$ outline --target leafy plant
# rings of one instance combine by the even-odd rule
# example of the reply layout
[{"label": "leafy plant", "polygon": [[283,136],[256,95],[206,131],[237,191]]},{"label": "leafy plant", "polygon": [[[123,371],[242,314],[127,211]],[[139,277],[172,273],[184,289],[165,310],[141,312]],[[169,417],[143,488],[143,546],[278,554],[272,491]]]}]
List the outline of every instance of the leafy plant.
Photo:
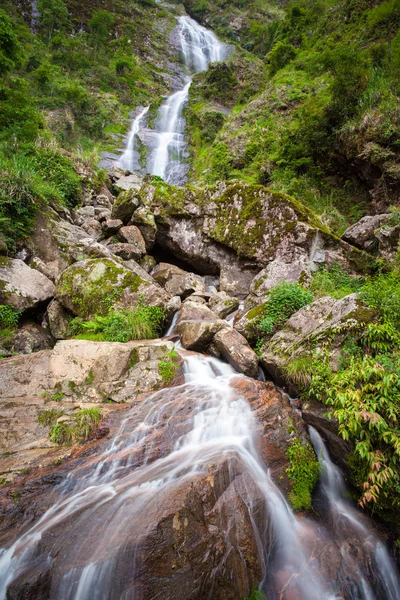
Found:
[{"label": "leafy plant", "polygon": [[166,360],[159,361],[158,368],[159,373],[161,376],[164,383],[170,383],[176,375],[179,363],[179,355],[175,350],[171,350],[171,351],[167,353]]},{"label": "leafy plant", "polygon": [[378,275],[367,280],[361,291],[361,296],[366,303],[380,312],[384,320],[392,323],[400,330],[400,274],[398,270],[394,270],[389,273]]},{"label": "leafy plant", "polygon": [[[73,423],[69,424],[64,422],[56,423],[50,430],[49,435],[51,441],[60,445],[69,445],[74,442],[79,443],[85,442],[90,438],[97,427],[101,419],[101,409],[96,407],[79,410],[75,415]],[[58,417],[55,417],[55,411],[46,411],[41,418],[51,426]]]}]

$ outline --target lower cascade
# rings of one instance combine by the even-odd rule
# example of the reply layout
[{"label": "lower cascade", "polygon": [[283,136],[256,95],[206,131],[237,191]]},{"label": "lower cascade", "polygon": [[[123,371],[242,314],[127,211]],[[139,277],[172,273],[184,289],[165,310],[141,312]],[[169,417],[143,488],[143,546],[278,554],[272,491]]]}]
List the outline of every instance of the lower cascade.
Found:
[{"label": "lower cascade", "polygon": [[[223,505],[207,526],[222,536],[226,550],[217,563],[198,546],[195,557],[204,567],[193,598],[236,598],[227,589],[225,597],[215,592],[221,569],[229,571],[231,578],[246,581],[247,566],[245,559],[231,560],[229,547],[240,546],[244,514],[251,528],[259,565],[259,587],[269,600],[296,598],[310,600],[347,598],[351,600],[396,599],[400,592],[399,580],[386,548],[375,533],[370,532],[369,522],[346,500],[342,476],[330,460],[325,445],[317,432],[311,428],[311,438],[321,462],[321,492],[328,504],[328,523],[323,527],[315,520],[296,517],[272,478],[268,466],[259,451],[260,431],[256,415],[240,390],[240,386],[250,380],[220,360],[179,350],[184,357],[184,384],[158,391],[130,408],[117,434],[99,455],[78,463],[58,487],[59,497],[29,529],[0,554],[0,599],[15,597],[10,594],[15,582],[29,580],[30,571],[37,569],[45,583],[38,597],[63,600],[181,598],[186,597],[181,588],[184,582],[179,579],[171,585],[172,574],[162,568],[171,557],[158,555],[158,547],[163,547],[163,521],[174,506],[178,507],[187,488],[193,491],[215,471],[217,465],[223,465],[223,477],[233,483],[241,505],[241,511],[233,510],[228,516]],[[188,525],[190,512],[177,511],[172,525],[177,534]],[[153,569],[148,573],[152,553],[158,559],[156,583]],[[171,550],[179,560],[179,546]],[[329,549],[330,564],[324,564]],[[189,579],[197,577],[195,568]]]},{"label": "lower cascade", "polygon": [[170,95],[161,105],[156,118],[154,129],[146,130],[146,117],[149,107],[143,109],[134,120],[127,141],[126,148],[118,162],[119,166],[125,170],[134,171],[141,171],[137,141],[142,131],[145,136],[144,144],[147,148],[147,155],[145,172],[157,176],[174,185],[181,185],[185,182],[188,168],[184,160],[187,156],[186,151],[184,109],[189,97],[189,90],[191,83],[190,75],[206,70],[211,62],[217,62],[223,60],[226,55],[226,45],[221,43],[213,33],[200,25],[188,16],[180,16],[178,20],[180,50],[186,73],[184,73],[184,87]]}]

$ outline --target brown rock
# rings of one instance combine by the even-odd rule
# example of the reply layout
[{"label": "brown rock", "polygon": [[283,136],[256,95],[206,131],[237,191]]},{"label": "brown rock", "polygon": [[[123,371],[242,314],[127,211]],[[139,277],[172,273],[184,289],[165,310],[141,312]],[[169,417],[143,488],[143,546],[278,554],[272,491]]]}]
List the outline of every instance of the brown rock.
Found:
[{"label": "brown rock", "polygon": [[221,354],[237,371],[249,376],[250,377],[256,377],[258,373],[258,358],[254,351],[251,349],[246,339],[236,331],[230,328],[225,328],[214,336],[214,344]]}]

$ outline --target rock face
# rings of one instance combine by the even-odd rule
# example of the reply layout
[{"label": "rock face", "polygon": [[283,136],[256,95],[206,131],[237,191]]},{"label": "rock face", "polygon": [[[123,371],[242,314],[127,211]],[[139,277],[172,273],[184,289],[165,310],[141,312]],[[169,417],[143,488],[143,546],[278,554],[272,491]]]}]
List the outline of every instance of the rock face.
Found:
[{"label": "rock face", "polygon": [[362,326],[374,320],[376,315],[373,310],[365,306],[355,293],[339,300],[335,300],[329,297],[319,299],[295,313],[286,323],[284,327],[265,343],[262,349],[261,362],[267,371],[280,383],[290,381],[284,372],[285,366],[296,357],[303,355],[309,355],[313,347],[317,346],[329,337],[331,341],[333,354],[333,364],[337,361],[340,355],[341,346],[345,338],[351,333],[357,336],[361,336],[363,332]]},{"label": "rock face", "polygon": [[148,305],[157,306],[166,306],[170,298],[168,294],[150,278],[138,265],[133,264],[134,271],[110,259],[93,259],[76,263],[64,271],[57,281],[56,294],[58,301],[73,314],[83,317],[87,317],[96,314],[105,314],[113,306],[135,307],[141,297]]},{"label": "rock face", "polygon": [[32,309],[43,303],[47,302],[55,295],[55,288],[53,283],[44,275],[38,271],[27,266],[22,260],[2,258],[0,264],[0,304],[12,305],[17,311],[25,311],[28,309]]},{"label": "rock face", "polygon": [[216,333],[226,327],[226,322],[221,320],[219,321],[206,321],[186,320],[180,322],[177,329],[183,346],[186,349],[200,352],[205,351],[213,340]]},{"label": "rock face", "polygon": [[[64,415],[72,415],[80,408],[96,405],[107,411],[114,406],[108,402],[129,403],[135,402],[139,394],[155,390],[166,385],[158,369],[160,361],[170,360],[169,355],[173,348],[173,343],[166,340],[139,341],[126,343],[90,342],[79,340],[59,341],[53,350],[47,350],[0,360],[0,453],[9,452],[14,454],[0,458],[0,478],[12,479],[20,469],[36,465],[47,459],[51,461],[57,446],[49,441],[47,429],[38,422],[38,416],[45,411],[56,411]],[[175,367],[178,375],[179,360]]]},{"label": "rock face", "polygon": [[366,260],[363,253],[342,242],[329,233],[310,210],[288,196],[270,190],[262,186],[233,183],[228,185],[221,184],[205,189],[188,188],[184,190],[165,186],[161,189],[147,185],[140,190],[138,196],[143,204],[151,208],[158,228],[157,241],[204,273],[217,273],[226,265],[243,273],[255,273],[276,260],[287,265],[293,264],[308,265],[308,269],[316,268],[317,264],[338,261],[345,264],[359,265]]}]

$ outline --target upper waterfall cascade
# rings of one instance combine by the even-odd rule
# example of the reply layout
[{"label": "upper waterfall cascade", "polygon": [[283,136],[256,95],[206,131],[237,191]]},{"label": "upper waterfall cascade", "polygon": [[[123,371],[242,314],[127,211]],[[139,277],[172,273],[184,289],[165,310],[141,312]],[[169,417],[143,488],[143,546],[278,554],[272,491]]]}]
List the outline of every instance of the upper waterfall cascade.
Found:
[{"label": "upper waterfall cascade", "polygon": [[223,60],[226,56],[226,45],[220,42],[212,32],[201,26],[188,16],[180,16],[178,20],[180,49],[185,70],[184,78],[185,82],[183,89],[175,91],[162,104],[157,115],[154,129],[147,129],[146,117],[149,107],[141,110],[134,120],[127,141],[126,148],[119,161],[119,165],[125,170],[136,171],[144,170],[140,160],[138,144],[142,143],[139,139],[141,132],[145,138],[144,145],[147,149],[145,172],[159,176],[174,185],[181,185],[186,181],[188,166],[185,162],[187,155],[185,136],[185,121],[183,117],[184,108],[188,100],[191,81],[190,75],[201,72],[207,69],[210,63]]}]

